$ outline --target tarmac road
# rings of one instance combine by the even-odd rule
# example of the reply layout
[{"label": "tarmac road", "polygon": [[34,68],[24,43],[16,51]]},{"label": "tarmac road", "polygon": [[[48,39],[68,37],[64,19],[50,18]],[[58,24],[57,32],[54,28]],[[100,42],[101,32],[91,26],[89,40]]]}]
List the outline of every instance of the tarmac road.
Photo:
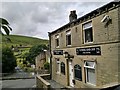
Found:
[{"label": "tarmac road", "polygon": [[35,79],[18,79],[14,80],[3,80],[2,83],[2,88],[35,88],[36,86],[36,84]]}]

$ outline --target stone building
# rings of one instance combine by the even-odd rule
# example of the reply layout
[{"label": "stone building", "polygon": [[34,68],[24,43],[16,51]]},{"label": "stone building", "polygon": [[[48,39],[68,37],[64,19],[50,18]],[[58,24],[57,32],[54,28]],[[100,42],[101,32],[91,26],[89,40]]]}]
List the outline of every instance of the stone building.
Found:
[{"label": "stone building", "polygon": [[36,70],[43,70],[44,68],[44,63],[46,62],[50,63],[50,54],[49,50],[45,50],[42,52],[36,57],[35,62],[36,66]]},{"label": "stone building", "polygon": [[120,64],[119,66],[120,60],[120,1],[118,2],[111,2],[87,14],[79,18],[77,18],[76,11],[74,10],[70,12],[69,18],[70,22],[63,26],[52,32],[49,32],[50,45],[51,59],[51,64],[52,68],[51,69],[51,73],[52,79],[61,84],[67,86],[65,87],[84,88],[98,88],[109,87],[120,84]]}]

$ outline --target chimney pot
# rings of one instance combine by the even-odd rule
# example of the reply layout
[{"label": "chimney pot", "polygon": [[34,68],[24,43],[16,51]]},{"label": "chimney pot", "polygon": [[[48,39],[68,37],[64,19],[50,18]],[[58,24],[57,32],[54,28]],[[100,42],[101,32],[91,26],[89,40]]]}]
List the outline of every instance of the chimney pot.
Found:
[{"label": "chimney pot", "polygon": [[77,17],[76,10],[72,10],[74,11],[70,11],[69,20],[71,22],[77,19]]}]

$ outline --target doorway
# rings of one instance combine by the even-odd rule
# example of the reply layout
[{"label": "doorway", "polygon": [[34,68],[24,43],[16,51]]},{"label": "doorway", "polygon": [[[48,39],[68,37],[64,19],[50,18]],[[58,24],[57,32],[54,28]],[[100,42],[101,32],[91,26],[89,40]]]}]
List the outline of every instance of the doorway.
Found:
[{"label": "doorway", "polygon": [[69,85],[72,87],[74,87],[73,78],[74,80],[73,69],[72,61],[68,61],[69,69]]}]

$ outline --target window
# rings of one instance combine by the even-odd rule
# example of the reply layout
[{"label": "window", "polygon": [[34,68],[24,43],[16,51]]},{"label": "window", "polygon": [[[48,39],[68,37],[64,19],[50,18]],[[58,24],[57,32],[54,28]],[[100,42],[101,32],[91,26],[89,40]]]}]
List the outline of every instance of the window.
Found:
[{"label": "window", "polygon": [[59,59],[56,59],[56,72],[59,73],[60,73],[60,63]]},{"label": "window", "polygon": [[74,75],[75,79],[82,81],[82,71],[81,67],[77,64],[74,66]]},{"label": "window", "polygon": [[66,46],[72,45],[71,44],[71,31],[67,31],[66,34]]},{"label": "window", "polygon": [[85,61],[84,65],[86,74],[86,83],[91,83],[89,84],[95,85],[96,83],[95,70],[95,62],[91,61]]},{"label": "window", "polygon": [[59,35],[56,35],[55,37],[55,41],[56,47],[59,47]]},{"label": "window", "polygon": [[65,65],[62,61],[61,64],[61,73],[65,75]]},{"label": "window", "polygon": [[84,35],[84,43],[94,42],[93,41],[93,33],[92,26],[92,22],[89,22],[83,25],[83,27],[84,33],[83,31]]}]

